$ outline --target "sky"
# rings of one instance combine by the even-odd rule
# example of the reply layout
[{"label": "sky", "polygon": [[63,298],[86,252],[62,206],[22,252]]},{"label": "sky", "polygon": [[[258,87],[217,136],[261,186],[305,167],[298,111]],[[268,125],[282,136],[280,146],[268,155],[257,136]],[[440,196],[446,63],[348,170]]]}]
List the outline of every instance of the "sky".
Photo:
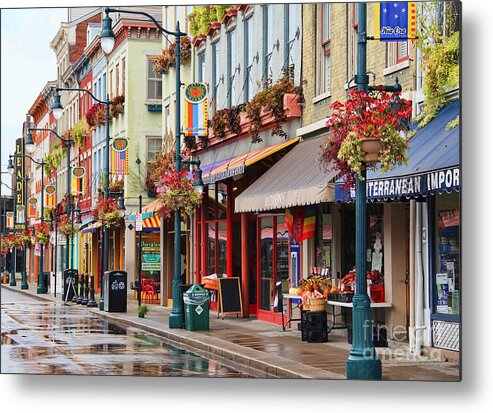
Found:
[{"label": "sky", "polygon": [[[8,156],[14,152],[15,139],[22,136],[22,126],[27,112],[34,102],[36,98],[48,81],[56,79],[56,59],[55,54],[50,47],[50,43],[58,32],[61,22],[67,20],[67,8],[44,8],[36,9],[21,8],[19,9],[1,9],[1,164],[2,172],[6,171]],[[10,176],[2,173],[2,181],[10,185]],[[2,185],[2,194],[10,194],[6,186]]]}]

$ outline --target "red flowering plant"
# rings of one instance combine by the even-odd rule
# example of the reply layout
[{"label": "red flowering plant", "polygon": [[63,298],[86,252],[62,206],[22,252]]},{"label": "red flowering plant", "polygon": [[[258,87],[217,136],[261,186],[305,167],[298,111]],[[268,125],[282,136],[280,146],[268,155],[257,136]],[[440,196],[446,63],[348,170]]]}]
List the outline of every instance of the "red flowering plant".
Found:
[{"label": "red flowering plant", "polygon": [[0,248],[2,256],[7,254],[10,247],[8,244],[7,237],[2,236],[0,239]]},{"label": "red flowering plant", "polygon": [[65,235],[69,237],[75,234],[76,232],[77,227],[76,226],[70,218],[66,215],[62,215],[59,220],[58,223],[58,231]]},{"label": "red flowering plant", "polygon": [[[194,179],[188,177],[188,171],[184,170],[176,171],[172,162],[167,162],[162,165],[159,178],[156,183],[158,197],[164,206],[163,211],[166,218],[169,218],[177,206],[182,212],[189,214],[200,205],[201,197],[193,188]],[[173,153],[166,155],[172,159]]]},{"label": "red flowering plant", "polygon": [[19,234],[15,233],[10,233],[7,237],[5,243],[8,249],[15,248],[21,248],[22,246],[23,245]]},{"label": "red flowering plant", "polygon": [[108,228],[112,226],[118,226],[122,222],[123,218],[120,213],[117,201],[114,197],[109,197],[106,201],[103,195],[104,194],[100,193],[96,204],[96,208],[92,212],[92,214],[97,221],[101,223]]},{"label": "red flowering plant", "polygon": [[50,225],[45,222],[41,222],[39,223],[34,225],[34,235],[35,241],[39,244],[45,244],[49,242],[50,238]]},{"label": "red flowering plant", "polygon": [[332,132],[323,146],[320,159],[325,168],[330,170],[336,167],[344,181],[343,187],[348,190],[355,186],[355,176],[361,173],[362,162],[367,162],[366,154],[361,145],[366,142],[375,139],[379,145],[379,149],[376,161],[380,164],[380,171],[385,172],[400,164],[407,164],[407,140],[404,133],[407,129],[407,124],[402,120],[409,118],[412,112],[411,102],[400,98],[398,93],[390,94],[381,90],[368,94],[358,89],[352,89],[349,93],[349,99],[343,103],[337,101],[328,106],[332,112],[326,124],[327,128]]},{"label": "red flowering plant", "polygon": [[33,233],[32,232],[30,228],[25,228],[19,235],[19,237],[21,241],[22,245],[29,248],[32,244]]},{"label": "red flowering plant", "polygon": [[100,125],[104,125],[106,122],[106,108],[104,104],[100,103],[96,103],[87,111],[86,116],[87,123],[92,127],[96,127]]}]

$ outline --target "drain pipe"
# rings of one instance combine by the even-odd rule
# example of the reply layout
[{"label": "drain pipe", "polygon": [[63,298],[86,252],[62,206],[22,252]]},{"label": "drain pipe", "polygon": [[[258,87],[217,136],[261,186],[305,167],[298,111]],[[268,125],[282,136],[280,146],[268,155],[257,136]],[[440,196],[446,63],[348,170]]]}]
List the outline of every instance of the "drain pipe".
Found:
[{"label": "drain pipe", "polygon": [[410,229],[409,252],[409,294],[410,298],[409,305],[409,342],[410,352],[414,354],[415,346],[415,337],[414,333],[415,321],[415,284],[414,282],[415,276],[415,217],[416,201],[412,198],[410,201]]},{"label": "drain pipe", "polygon": [[423,274],[422,251],[422,238],[421,234],[422,228],[422,203],[416,203],[416,226],[415,230],[416,252],[416,282],[415,286],[416,290],[415,299],[416,303],[415,308],[416,308],[415,327],[415,353],[420,356],[421,350],[423,339],[423,330],[426,328],[423,324]]}]

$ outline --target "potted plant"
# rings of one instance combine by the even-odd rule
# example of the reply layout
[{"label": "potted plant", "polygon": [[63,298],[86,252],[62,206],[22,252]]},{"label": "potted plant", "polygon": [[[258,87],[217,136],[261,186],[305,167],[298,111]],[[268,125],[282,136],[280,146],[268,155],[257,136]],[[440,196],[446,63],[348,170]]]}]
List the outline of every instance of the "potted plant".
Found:
[{"label": "potted plant", "polygon": [[409,118],[412,112],[411,103],[404,99],[399,98],[398,94],[391,94],[381,91],[369,94],[353,88],[349,93],[349,99],[343,103],[336,101],[329,106],[332,112],[326,124],[331,133],[322,148],[321,161],[327,169],[337,168],[344,181],[343,186],[347,189],[354,187],[355,177],[361,174],[363,163],[371,167],[380,162],[380,171],[386,172],[399,165],[407,162],[407,140],[405,136],[407,125],[403,120]]},{"label": "potted plant", "polygon": [[141,318],[145,318],[145,317],[149,311],[149,309],[147,305],[140,305],[138,308],[138,316]]},{"label": "potted plant", "polygon": [[42,222],[34,225],[34,233],[35,241],[39,244],[46,244],[49,242],[50,238],[50,227],[46,222]]}]

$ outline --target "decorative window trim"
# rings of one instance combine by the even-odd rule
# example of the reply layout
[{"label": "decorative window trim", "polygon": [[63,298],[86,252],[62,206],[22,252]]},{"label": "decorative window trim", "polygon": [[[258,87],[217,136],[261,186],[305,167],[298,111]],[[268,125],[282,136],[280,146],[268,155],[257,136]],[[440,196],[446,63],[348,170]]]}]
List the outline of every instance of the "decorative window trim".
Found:
[{"label": "decorative window trim", "polygon": [[238,9],[236,8],[232,8],[227,10],[225,16],[223,20],[227,33],[228,32],[235,29],[236,28],[237,18]]},{"label": "decorative window trim", "polygon": [[243,19],[245,20],[249,18],[253,14],[254,10],[253,6],[244,4],[243,4],[239,6],[238,5],[238,10],[243,12]]},{"label": "decorative window trim", "polygon": [[410,60],[408,56],[407,60],[404,61],[392,66],[383,69],[383,75],[386,76],[405,69],[410,67]]},{"label": "decorative window trim", "polygon": [[331,90],[329,90],[316,96],[312,99],[312,103],[314,104],[331,97]]},{"label": "decorative window trim", "polygon": [[221,27],[222,26],[221,22],[215,21],[216,22],[212,22],[210,26],[208,31],[208,35],[211,39],[211,42],[216,42],[218,41],[220,37]]}]

